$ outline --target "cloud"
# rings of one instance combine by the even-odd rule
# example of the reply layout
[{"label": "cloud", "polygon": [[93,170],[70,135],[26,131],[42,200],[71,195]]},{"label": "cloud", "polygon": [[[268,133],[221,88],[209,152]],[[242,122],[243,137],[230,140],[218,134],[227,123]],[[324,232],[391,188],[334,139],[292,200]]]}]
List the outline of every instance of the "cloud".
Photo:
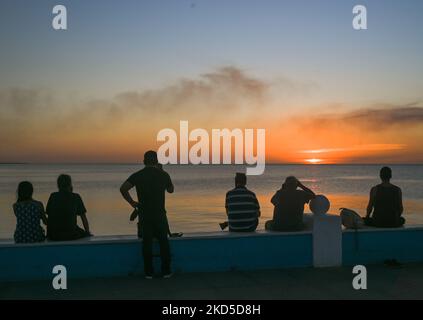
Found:
[{"label": "cloud", "polygon": [[320,149],[304,150],[300,151],[300,153],[313,154],[322,154],[340,152],[364,152],[369,151],[378,152],[389,151],[402,150],[408,146],[405,144],[364,144],[362,145],[357,145],[349,147],[339,148],[324,148]]},{"label": "cloud", "polygon": [[20,88],[9,88],[11,89],[1,90],[0,93],[0,116],[25,116],[29,114],[38,113],[45,111],[51,107],[53,102],[53,98],[51,94],[45,90],[41,90]]},{"label": "cloud", "polygon": [[360,126],[370,130],[379,130],[388,129],[395,126],[402,126],[406,128],[410,126],[418,126],[423,124],[423,107],[419,106],[415,103],[402,106],[393,106],[389,104],[379,105],[372,108],[365,108],[345,113],[327,114],[319,115],[311,118],[310,121],[316,124],[325,125],[330,125],[331,123],[342,122],[343,125]]},{"label": "cloud", "polygon": [[253,108],[253,110],[261,106],[266,97],[267,91],[270,85],[263,81],[246,75],[246,73],[240,69],[231,66],[219,68],[213,72],[201,75],[199,79],[182,79],[175,84],[158,90],[136,91],[125,92],[117,95],[115,100],[122,108],[134,111],[139,110],[152,112],[156,114],[165,112],[170,113],[177,113],[198,114],[204,112],[227,110],[234,110],[242,108],[247,109]]},{"label": "cloud", "polygon": [[372,126],[376,127],[380,125],[383,126],[410,125],[419,125],[423,124],[423,107],[417,106],[404,106],[394,107],[390,108],[388,105],[388,108],[380,109],[366,109],[353,112],[344,116],[343,121],[351,121],[354,123],[359,123],[364,124],[368,126]]},{"label": "cloud", "polygon": [[[423,108],[416,103],[400,106],[385,104],[375,105],[349,112],[342,112],[346,106],[325,114],[306,113],[302,107],[297,118],[288,117],[286,108],[281,108],[281,104],[289,104],[289,96],[308,94],[314,85],[282,78],[278,81],[265,81],[250,75],[240,68],[226,66],[190,79],[181,79],[170,85],[158,89],[122,92],[109,99],[80,99],[76,97],[56,95],[49,90],[16,88],[0,90],[0,146],[2,153],[1,162],[7,154],[9,160],[29,161],[55,158],[59,161],[67,158],[93,159],[116,156],[117,162],[139,153],[146,147],[153,148],[157,145],[156,135],[159,130],[168,127],[177,128],[180,120],[189,120],[192,126],[206,128],[267,128],[269,133],[267,138],[276,155],[293,149],[297,157],[300,150],[316,151],[310,153],[348,153],[361,154],[371,152],[395,153],[410,150],[420,150],[419,139],[422,131],[416,130],[423,122]],[[279,100],[272,94],[280,91]],[[298,110],[294,103],[291,108]]]},{"label": "cloud", "polygon": [[206,127],[222,120],[226,125],[235,126],[255,116],[257,110],[266,105],[268,91],[271,84],[249,75],[241,69],[231,66],[225,66],[191,79],[181,79],[172,84],[158,89],[122,92],[109,99],[81,99],[74,96],[60,96],[46,89],[11,88],[0,90],[0,138],[1,148],[7,153],[19,154],[28,151],[29,146],[34,149],[53,150],[54,153],[59,153],[66,149],[74,148],[89,150],[90,154],[96,151],[90,145],[113,145],[117,148],[124,144],[137,146],[155,143],[156,134],[161,129],[168,127],[177,127],[180,120],[194,120],[192,125]]},{"label": "cloud", "polygon": [[291,136],[296,136],[292,143],[286,143],[286,147],[293,151],[297,157],[302,154],[311,157],[318,157],[334,163],[345,162],[357,162],[361,161],[377,163],[381,161],[416,163],[423,161],[423,150],[420,142],[423,138],[423,108],[415,103],[404,105],[380,104],[350,111],[335,110],[337,112],[308,115],[301,113],[294,117],[287,120],[281,130],[288,131]]},{"label": "cloud", "polygon": [[272,88],[276,92],[278,96],[288,99],[294,97],[308,97],[315,91],[320,88],[319,84],[313,81],[300,81],[292,79],[285,77],[277,77],[272,83]]},{"label": "cloud", "polygon": [[143,116],[163,118],[164,113],[167,116],[176,114],[183,117],[208,114],[221,116],[221,111],[228,111],[243,110],[247,113],[262,107],[267,98],[267,92],[271,85],[259,79],[249,76],[241,69],[231,66],[226,66],[210,72],[203,74],[197,79],[182,79],[171,85],[154,90],[129,91],[120,93],[109,99],[93,99],[85,101],[77,101],[61,100],[54,98],[53,94],[45,90],[14,88],[0,91],[0,119],[14,119],[19,118],[24,122],[33,122],[33,116],[43,118],[47,123],[53,119],[57,122],[65,122],[70,119],[76,124],[98,119],[98,122],[112,120],[116,120],[116,117],[132,117]]}]

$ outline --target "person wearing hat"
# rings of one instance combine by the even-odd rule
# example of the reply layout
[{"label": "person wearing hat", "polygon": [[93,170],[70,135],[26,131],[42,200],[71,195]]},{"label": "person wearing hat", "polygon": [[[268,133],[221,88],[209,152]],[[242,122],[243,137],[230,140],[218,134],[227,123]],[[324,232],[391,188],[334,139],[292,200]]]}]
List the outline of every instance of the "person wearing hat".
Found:
[{"label": "person wearing hat", "polygon": [[[168,173],[158,168],[158,160],[156,151],[147,151],[144,156],[144,163],[145,167],[141,170],[131,175],[123,184],[120,189],[122,196],[134,209],[139,207],[142,202],[142,211],[143,219],[142,226],[143,248],[145,278],[152,279],[154,274],[152,246],[154,236],[159,242],[160,248],[162,276],[167,279],[172,275],[171,268],[171,259],[170,248],[168,238],[168,225],[165,207],[165,192],[174,193],[174,186]],[[133,200],[129,192],[135,186],[138,201]]]},{"label": "person wearing hat", "polygon": [[259,203],[254,192],[251,191],[246,188],[247,178],[245,174],[241,173],[236,173],[235,180],[235,188],[227,192],[226,197],[225,205],[228,218],[228,221],[220,224],[222,231],[229,225],[229,231],[234,232],[251,232],[255,231],[258,225],[260,214],[260,208]]}]

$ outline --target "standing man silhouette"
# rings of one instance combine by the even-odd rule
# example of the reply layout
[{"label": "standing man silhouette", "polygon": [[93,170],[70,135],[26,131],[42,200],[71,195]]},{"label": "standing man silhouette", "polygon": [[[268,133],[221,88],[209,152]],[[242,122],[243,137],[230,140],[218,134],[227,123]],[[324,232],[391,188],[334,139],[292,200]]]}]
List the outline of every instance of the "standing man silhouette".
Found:
[{"label": "standing man silhouette", "polygon": [[[170,248],[168,240],[168,226],[165,207],[165,192],[174,193],[174,187],[168,173],[158,168],[158,160],[156,151],[147,151],[144,156],[144,162],[145,168],[131,175],[121,186],[120,191],[124,199],[134,208],[142,208],[143,216],[143,249],[145,277],[152,280],[154,273],[152,247],[154,236],[158,239],[160,247],[162,277],[167,278],[172,276],[170,262],[171,264]],[[133,200],[129,192],[134,186],[137,192],[138,202]]]}]

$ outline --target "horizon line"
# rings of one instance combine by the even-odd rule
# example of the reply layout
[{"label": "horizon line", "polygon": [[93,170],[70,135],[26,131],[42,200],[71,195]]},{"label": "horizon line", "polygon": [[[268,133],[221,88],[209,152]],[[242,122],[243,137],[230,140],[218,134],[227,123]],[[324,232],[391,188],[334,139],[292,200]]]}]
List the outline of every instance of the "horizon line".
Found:
[{"label": "horizon line", "polygon": [[[0,165],[145,165],[141,162],[0,162]],[[291,162],[272,162],[264,164],[267,166],[278,165],[293,165],[316,166],[331,166],[354,165],[376,165],[374,166],[383,165],[411,165],[409,166],[423,165],[423,163],[391,163],[387,162],[373,163],[368,163],[364,162],[360,163],[313,163]],[[248,166],[250,167],[255,165],[243,164],[194,164],[190,163],[188,164],[164,164],[167,166],[188,166],[186,165],[195,166]]]}]

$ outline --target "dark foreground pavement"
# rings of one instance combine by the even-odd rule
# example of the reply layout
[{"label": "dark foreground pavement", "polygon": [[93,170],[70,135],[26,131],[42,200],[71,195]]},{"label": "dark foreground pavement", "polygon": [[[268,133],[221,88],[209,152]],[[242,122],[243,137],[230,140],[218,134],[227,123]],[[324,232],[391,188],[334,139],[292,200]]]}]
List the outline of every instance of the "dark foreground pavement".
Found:
[{"label": "dark foreground pavement", "polygon": [[367,266],[367,290],[354,290],[352,286],[353,275],[352,268],[328,268],[320,269],[306,268],[240,272],[177,274],[170,279],[160,279],[146,280],[141,276],[110,278],[68,280],[68,290],[54,291],[50,282],[45,281],[12,283],[0,283],[0,299],[423,299],[423,264],[408,264],[401,267],[373,266]]}]

